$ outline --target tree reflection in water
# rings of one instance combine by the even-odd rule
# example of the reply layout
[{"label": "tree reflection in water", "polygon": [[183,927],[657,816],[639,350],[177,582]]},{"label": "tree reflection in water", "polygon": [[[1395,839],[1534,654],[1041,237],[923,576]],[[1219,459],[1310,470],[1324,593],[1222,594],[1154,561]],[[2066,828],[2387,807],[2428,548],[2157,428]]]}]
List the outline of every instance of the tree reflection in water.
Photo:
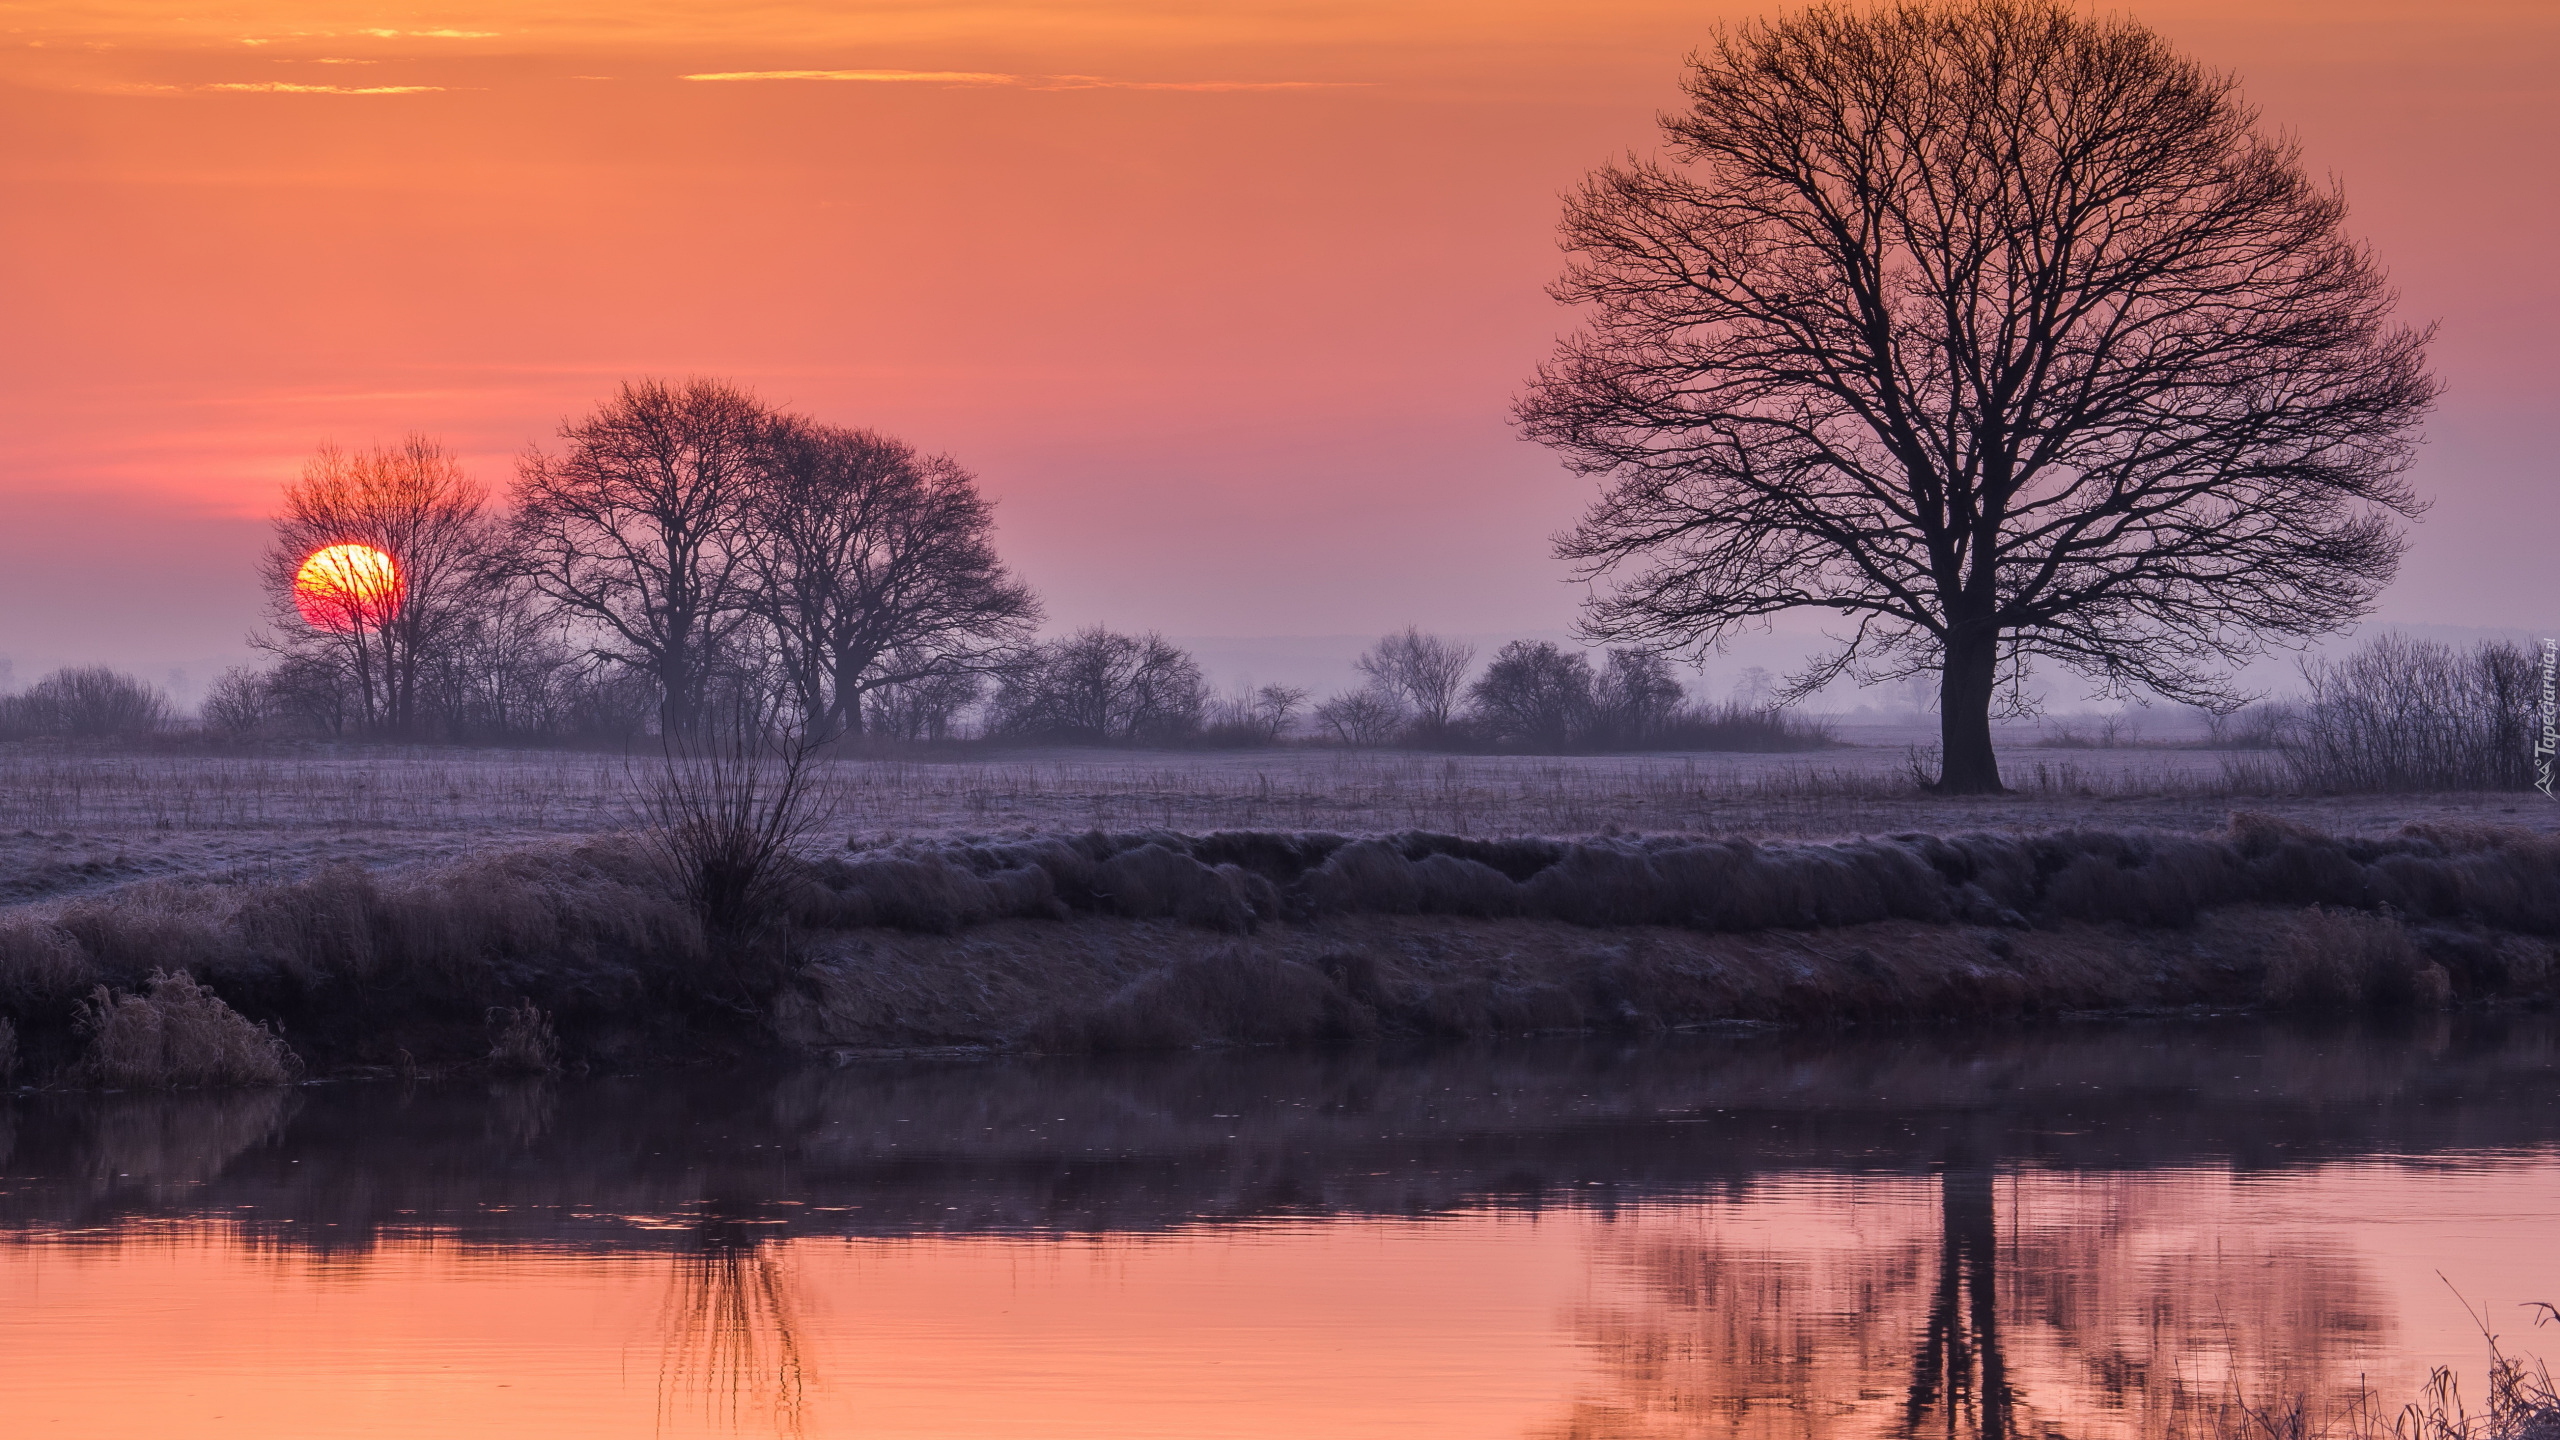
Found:
[{"label": "tree reflection in water", "polygon": [[792,1285],[769,1221],[754,1215],[754,1207],[714,1201],[707,1203],[673,1259],[660,1383],[659,1424],[663,1431],[677,1413],[698,1405],[703,1418],[733,1429],[755,1414],[769,1412],[778,1436],[802,1435],[806,1379]]},{"label": "tree reflection in water", "polygon": [[1603,1269],[1618,1280],[1574,1320],[1603,1380],[1549,1436],[1556,1440],[1715,1436],[1736,1440],[2168,1440],[2205,1430],[2239,1398],[2259,1403],[2305,1397],[2319,1410],[2350,1400],[2387,1330],[2383,1307],[2353,1257],[2265,1223],[2226,1226],[2217,1207],[2247,1205],[2245,1183],[2227,1174],[2081,1176],[1996,1168],[1960,1148],[1944,1161],[1927,1200],[1901,1177],[1848,1177],[1816,1193],[1746,1187],[1709,1204],[1709,1218],[1631,1211],[1604,1245]]},{"label": "tree reflection in water", "polygon": [[1991,1171],[1987,1166],[1950,1164],[1941,1174],[1941,1241],[1937,1283],[1926,1330],[1912,1374],[1902,1422],[1905,1435],[1916,1437],[1926,1429],[1933,1410],[1941,1417],[1947,1437],[1979,1436],[1981,1440],[2010,1440],[2013,1402],[1999,1328],[1996,1215]]}]

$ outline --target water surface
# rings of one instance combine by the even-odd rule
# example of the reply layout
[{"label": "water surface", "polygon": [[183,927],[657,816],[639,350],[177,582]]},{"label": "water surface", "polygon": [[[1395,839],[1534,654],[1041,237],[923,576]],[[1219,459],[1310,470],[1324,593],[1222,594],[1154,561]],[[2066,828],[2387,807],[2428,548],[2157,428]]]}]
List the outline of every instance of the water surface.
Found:
[{"label": "water surface", "polygon": [[982,1436],[2077,1437],[2155,1440],[2226,1401],[2409,1393],[2437,1363],[2480,1369],[2476,1310],[2521,1349],[2560,1354],[2518,1307],[2560,1290],[2560,1028],[2530,1019],[2449,1021],[2392,1033],[2184,1024],[2057,1029],[2019,1037],[1681,1037],[1648,1042],[1059,1062],[898,1062],[786,1073],[445,1086],[324,1086],[277,1094],[20,1098],[0,1118],[0,1411],[12,1436]]}]

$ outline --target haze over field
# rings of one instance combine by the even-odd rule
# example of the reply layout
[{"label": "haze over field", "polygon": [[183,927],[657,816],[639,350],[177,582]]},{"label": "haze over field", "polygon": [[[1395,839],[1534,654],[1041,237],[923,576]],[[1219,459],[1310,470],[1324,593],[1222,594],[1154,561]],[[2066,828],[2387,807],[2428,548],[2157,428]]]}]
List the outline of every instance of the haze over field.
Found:
[{"label": "haze over field", "polygon": [[[0,641],[20,684],[66,660],[205,671],[236,659],[260,612],[255,561],[278,490],[316,445],[438,434],[487,482],[629,375],[715,373],[825,420],[875,425],[962,458],[997,500],[1005,555],[1047,600],[1052,622],[1254,637],[1370,635],[1408,623],[1469,634],[1561,631],[1578,598],[1547,546],[1592,492],[1511,431],[1505,407],[1571,318],[1546,298],[1559,196],[1593,166],[1654,141],[1653,114],[1677,101],[1679,60],[1715,22],[1769,6],[1604,3],[1331,7],[647,5],[598,14],[559,6],[11,4],[0,18],[0,306],[11,343],[0,350]],[[2238,70],[2271,124],[2300,134],[2313,169],[2339,175],[2412,320],[2442,322],[2431,361],[2448,384],[2414,480],[2434,503],[2379,620],[2526,630],[2559,624],[2544,576],[2552,333],[2560,297],[2546,254],[2560,205],[2547,181],[2560,20],[2545,4],[2178,3],[2131,12],[2207,64]],[[1275,641],[1233,663],[1291,680]]]}]

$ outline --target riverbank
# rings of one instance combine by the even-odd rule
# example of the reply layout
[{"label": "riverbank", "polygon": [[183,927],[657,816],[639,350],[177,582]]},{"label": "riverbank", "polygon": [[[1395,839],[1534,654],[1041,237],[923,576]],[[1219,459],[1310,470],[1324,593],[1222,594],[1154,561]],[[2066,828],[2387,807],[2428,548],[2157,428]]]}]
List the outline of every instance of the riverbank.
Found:
[{"label": "riverbank", "polygon": [[[535,845],[382,873],[346,866],[291,883],[140,884],[0,917],[0,1017],[12,1027],[20,1083],[118,1085],[239,1082],[291,1072],[618,1069],[710,1059],[952,1047],[1054,1053],[1570,1032],[1639,1032],[1736,1022],[1787,1025],[2008,1023],[2067,1014],[2205,1008],[2401,1012],[2552,1002],[2560,983],[2560,840],[2481,826],[2413,825],[2390,837],[2337,836],[2247,813],[2208,835],[2082,829],[1769,844],[1700,836],[1485,840],[1416,831],[1364,839],[1315,832],[1128,833],[893,843],[796,861],[768,924],[746,938],[707,935],[647,847],[629,836]],[[190,1070],[175,1055],[198,1043],[219,1054]],[[273,1040],[210,1013],[213,997]]]}]

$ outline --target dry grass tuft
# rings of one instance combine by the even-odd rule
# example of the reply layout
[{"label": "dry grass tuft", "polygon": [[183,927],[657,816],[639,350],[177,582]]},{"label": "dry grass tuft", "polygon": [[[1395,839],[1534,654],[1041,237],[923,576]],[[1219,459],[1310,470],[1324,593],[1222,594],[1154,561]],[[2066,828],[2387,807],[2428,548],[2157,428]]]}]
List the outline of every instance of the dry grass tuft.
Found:
[{"label": "dry grass tuft", "polygon": [[101,985],[83,1010],[80,1025],[90,1038],[89,1050],[80,1063],[82,1077],[111,1089],[160,1089],[286,1085],[300,1072],[300,1063],[278,1031],[248,1021],[213,992],[182,972],[154,971],[141,991],[118,995]]},{"label": "dry grass tuft", "polygon": [[58,1004],[80,994],[95,982],[81,946],[60,927],[35,919],[21,916],[0,919],[0,1001],[22,1007]]},{"label": "dry grass tuft", "polygon": [[2397,1004],[2441,1008],[2450,995],[2450,980],[2443,968],[2425,961],[2407,931],[2397,919],[2315,906],[2300,915],[2269,958],[2264,994],[2271,1005],[2297,1009],[2339,1009]]},{"label": "dry grass tuft", "polygon": [[492,1043],[487,1057],[488,1069],[500,1075],[551,1075],[561,1071],[559,1045],[549,1016],[529,1001],[514,1006],[493,1008],[489,1013]]}]

